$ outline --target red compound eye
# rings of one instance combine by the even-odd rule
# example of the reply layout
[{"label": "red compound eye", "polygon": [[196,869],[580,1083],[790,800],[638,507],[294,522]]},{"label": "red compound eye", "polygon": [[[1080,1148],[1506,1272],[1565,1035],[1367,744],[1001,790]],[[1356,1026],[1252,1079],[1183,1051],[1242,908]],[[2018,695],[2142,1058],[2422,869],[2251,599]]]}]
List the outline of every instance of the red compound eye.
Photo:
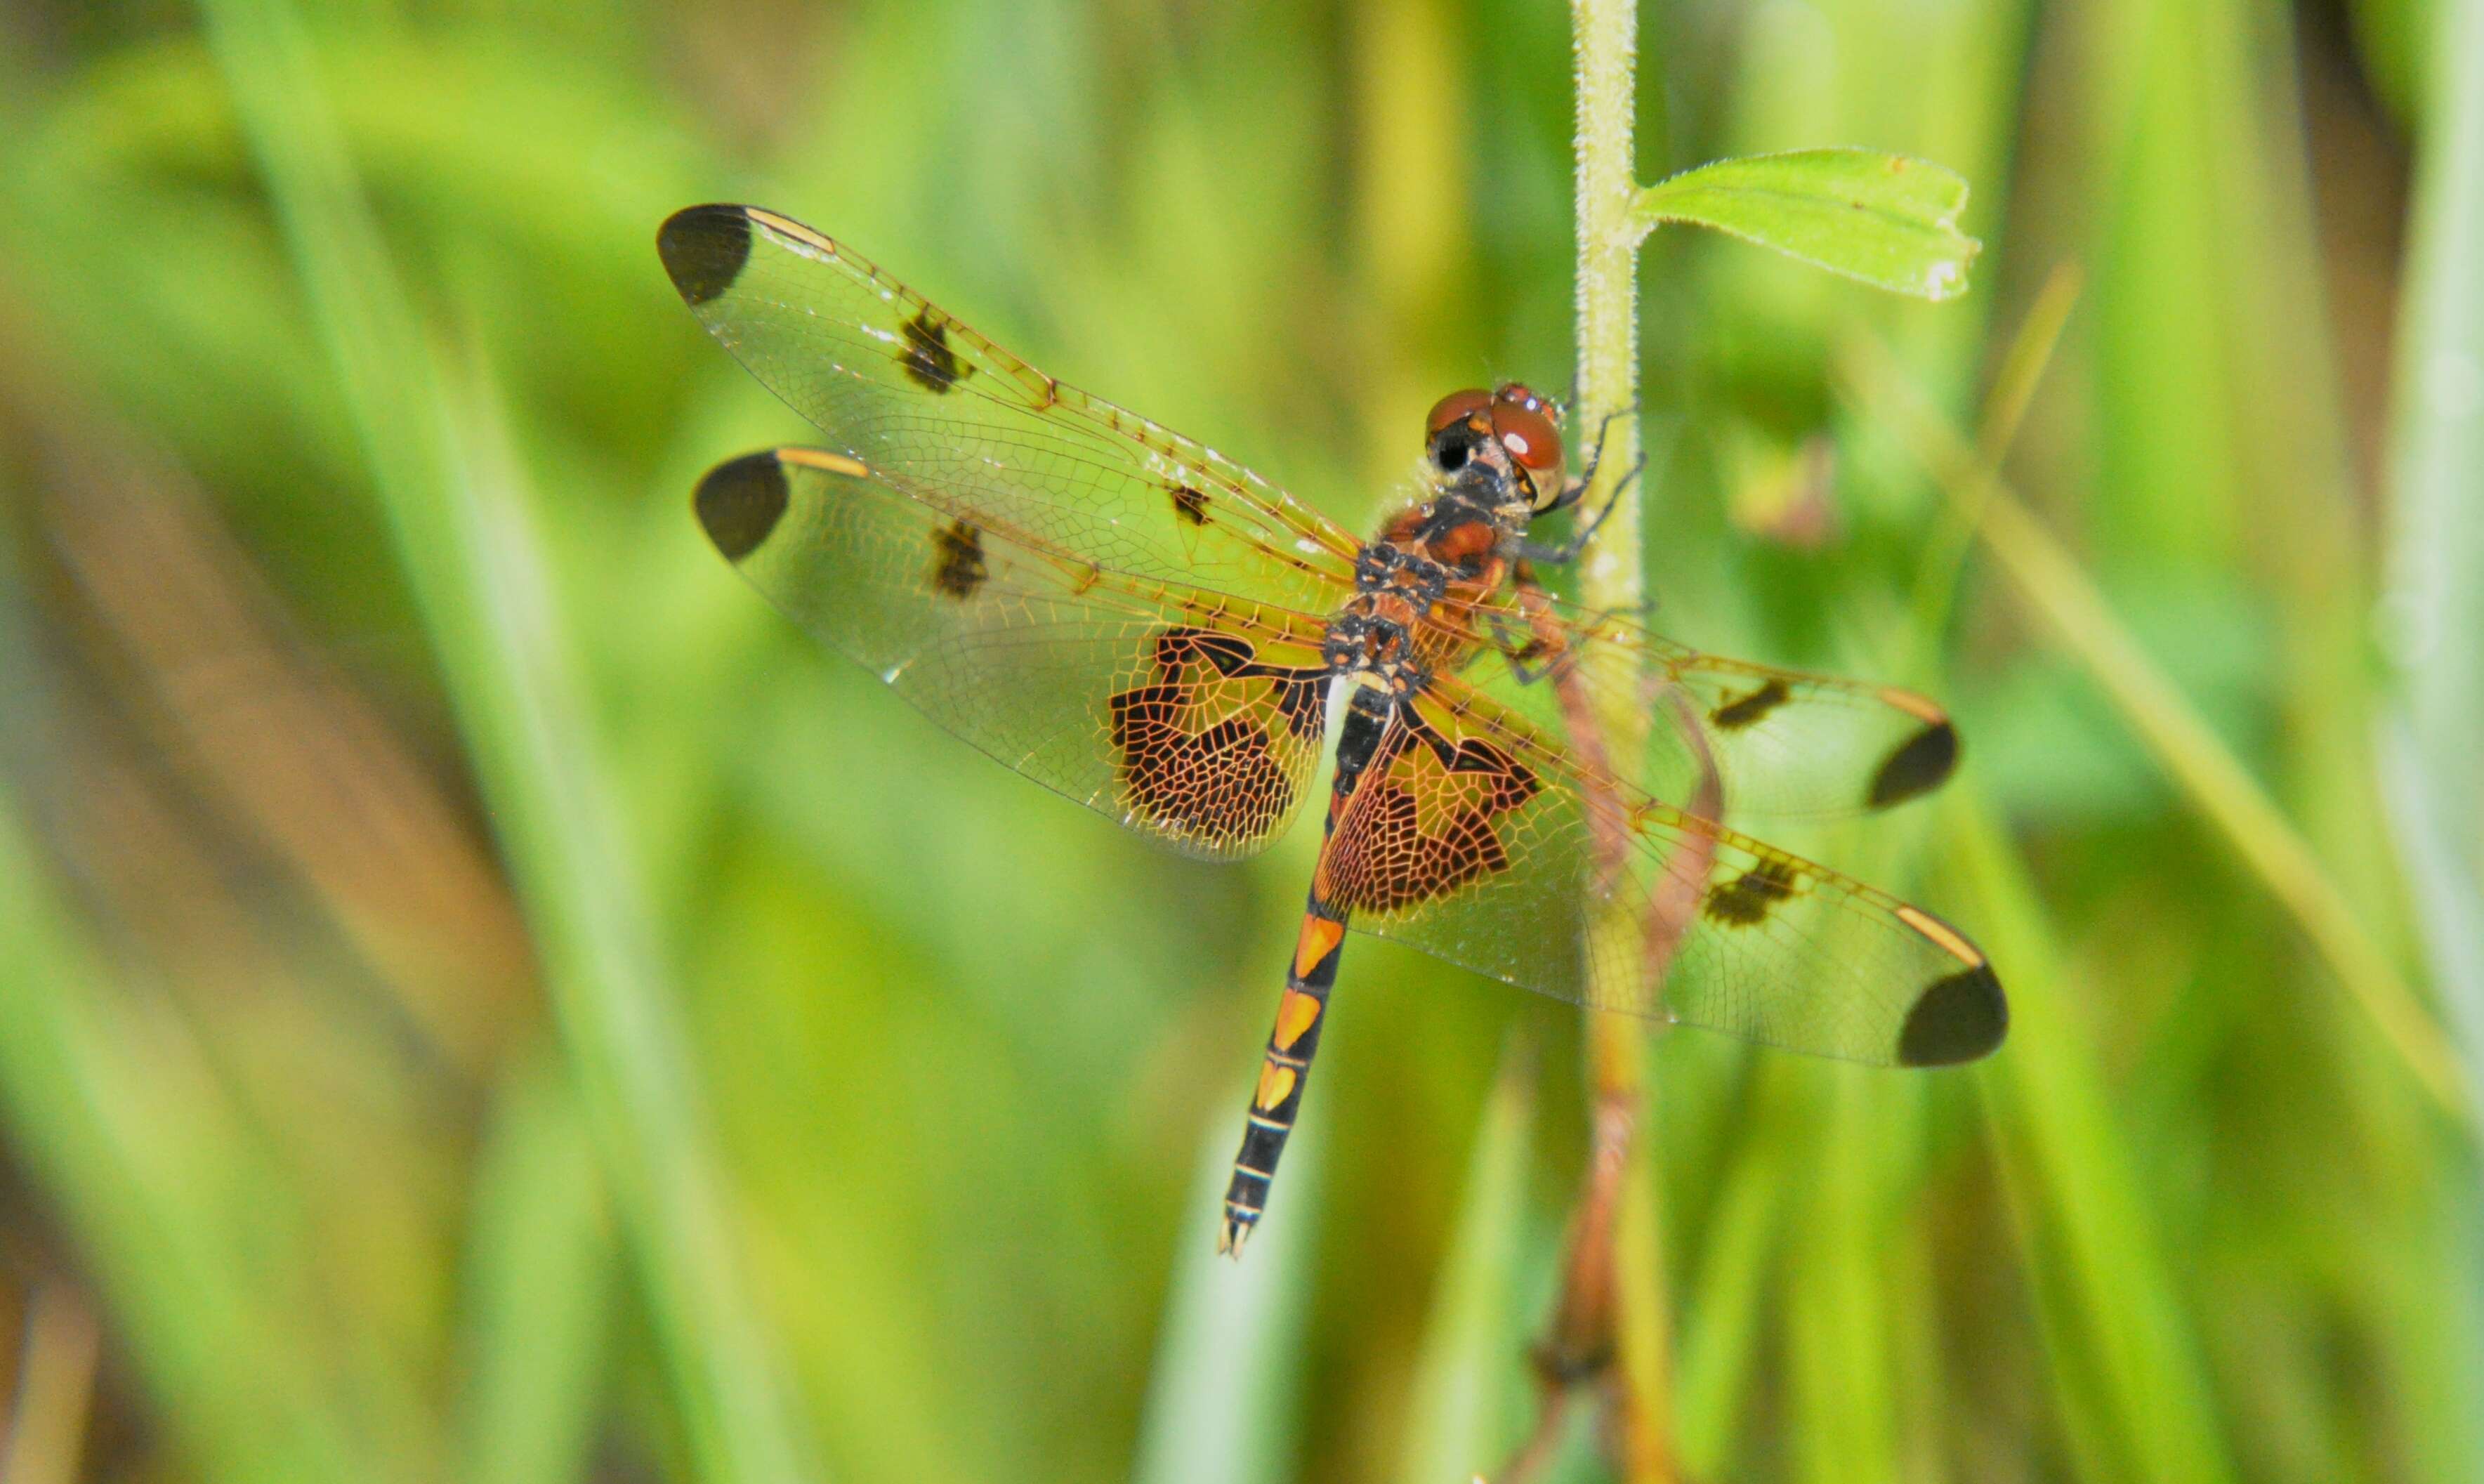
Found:
[{"label": "red compound eye", "polygon": [[1561,440],[1548,405],[1522,387],[1513,384],[1495,396],[1492,412],[1495,429],[1513,459],[1529,472],[1547,472],[1561,470],[1564,461]]},{"label": "red compound eye", "polygon": [[1479,389],[1471,389],[1450,393],[1435,404],[1426,418],[1426,436],[1435,435],[1451,423],[1493,406],[1494,394]]}]

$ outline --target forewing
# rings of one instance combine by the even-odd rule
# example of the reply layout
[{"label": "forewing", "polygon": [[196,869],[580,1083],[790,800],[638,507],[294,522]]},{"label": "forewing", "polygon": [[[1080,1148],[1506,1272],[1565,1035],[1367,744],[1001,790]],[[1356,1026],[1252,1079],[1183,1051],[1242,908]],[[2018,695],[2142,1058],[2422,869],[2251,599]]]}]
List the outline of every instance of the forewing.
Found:
[{"label": "forewing", "polygon": [[[1939,1065],[1973,1060],[1995,1048],[2006,1029],[2006,1006],[1997,980],[1975,945],[1932,914],[1583,768],[1543,730],[1450,679],[1406,702],[1341,814],[1322,861],[1320,890],[1359,927],[1510,983],[1581,1004],[1687,1023],[1797,1051],[1880,1065]],[[1634,940],[1587,942],[1586,926],[1604,903],[1618,903],[1636,926]]]},{"label": "forewing", "polygon": [[1937,788],[1953,772],[1960,751],[1957,730],[1939,705],[1913,691],[1714,656],[1679,644],[1617,615],[1589,615],[1542,595],[1498,594],[1486,604],[1447,615],[1459,630],[1485,641],[1463,652],[1462,678],[1513,710],[1548,723],[1559,715],[1558,685],[1574,685],[1599,707],[1621,702],[1651,713],[1645,752],[1614,767],[1626,781],[1661,799],[1687,800],[1708,757],[1714,761],[1729,818],[1753,821],[1824,819],[1900,804]]},{"label": "forewing", "polygon": [[660,256],[690,310],[762,382],[891,486],[932,503],[964,502],[1052,547],[1132,576],[1167,579],[1317,612],[1350,592],[1357,543],[1349,533],[1231,461],[1133,414],[1056,381],[998,347],[839,243],[796,222],[755,207],[705,204],[675,213],[659,231]]},{"label": "forewing", "polygon": [[1327,676],[1316,620],[1181,583],[1105,569],[1063,553],[997,516],[955,499],[933,504],[878,478],[859,461],[833,451],[783,447],[719,465],[700,481],[693,505],[713,543],[766,597],[822,639],[873,671],[939,724],[1020,772],[1190,854],[1232,859],[1261,849],[1294,815],[1319,755]]}]

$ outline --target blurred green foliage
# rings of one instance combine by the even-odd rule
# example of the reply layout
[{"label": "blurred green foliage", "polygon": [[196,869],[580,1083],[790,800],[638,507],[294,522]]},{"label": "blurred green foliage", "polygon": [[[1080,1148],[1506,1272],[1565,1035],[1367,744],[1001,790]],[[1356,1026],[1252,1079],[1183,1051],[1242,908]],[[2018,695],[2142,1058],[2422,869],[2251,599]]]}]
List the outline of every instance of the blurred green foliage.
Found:
[{"label": "blurred green foliage", "polygon": [[[606,5],[520,0],[51,4],[0,13],[0,1301],[13,1316],[5,1477],[18,1479],[1447,1479],[1495,1464],[1531,1419],[1528,1369],[1580,1156],[1576,1012],[1357,940],[1300,1149],[1246,1264],[1210,1261],[1212,1205],[1308,872],[1308,838],[1235,870],[1173,861],[977,758],[777,620],[715,560],[685,511],[701,469],[799,428],[680,310],[652,252],[655,224],[691,201],[755,199],[839,234],[1044,367],[1203,437],[1358,526],[1389,497],[1433,397],[1499,375],[1566,382],[1570,274],[1567,17],[1547,3]],[[1683,1458],[1697,1479],[2468,1480],[2484,1465],[2484,1327],[2470,1084],[2426,1082],[2421,1058],[2484,1066],[2421,1012],[2392,1039],[2339,976],[2449,990],[2477,930],[2477,868],[2472,548],[2484,490],[2474,285],[2441,256],[2484,234],[2484,3],[2325,4],[1692,2],[1644,13],[1641,178],[1726,155],[1848,143],[1943,161],[1974,184],[1975,291],[1940,307],[1897,300],[1715,235],[1660,229],[1644,257],[1648,560],[1659,627],[1693,644],[1911,684],[1954,703],[1969,750],[1950,796],[1859,829],[1788,837],[1967,925],[2014,992],[2011,1043],[1973,1072],[1895,1076],[1668,1036],[1655,1052]],[[1997,471],[2146,676],[2112,675],[1963,525],[1938,438],[1971,448],[2013,337],[2066,263],[2087,285]],[[1582,1427],[1562,1475],[1602,1476]],[[2370,946],[2340,958],[2327,901]]]}]

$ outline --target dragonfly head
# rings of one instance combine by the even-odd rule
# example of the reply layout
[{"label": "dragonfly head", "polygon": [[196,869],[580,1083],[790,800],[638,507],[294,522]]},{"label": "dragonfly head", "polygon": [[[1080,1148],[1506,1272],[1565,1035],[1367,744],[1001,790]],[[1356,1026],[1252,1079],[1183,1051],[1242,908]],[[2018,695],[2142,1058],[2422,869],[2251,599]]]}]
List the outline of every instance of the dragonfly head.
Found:
[{"label": "dragonfly head", "polygon": [[1505,490],[1530,513],[1545,510],[1561,491],[1564,455],[1556,407],[1522,384],[1511,381],[1491,391],[1471,389],[1454,392],[1437,402],[1426,419],[1428,458],[1447,482],[1472,489],[1486,482]]}]

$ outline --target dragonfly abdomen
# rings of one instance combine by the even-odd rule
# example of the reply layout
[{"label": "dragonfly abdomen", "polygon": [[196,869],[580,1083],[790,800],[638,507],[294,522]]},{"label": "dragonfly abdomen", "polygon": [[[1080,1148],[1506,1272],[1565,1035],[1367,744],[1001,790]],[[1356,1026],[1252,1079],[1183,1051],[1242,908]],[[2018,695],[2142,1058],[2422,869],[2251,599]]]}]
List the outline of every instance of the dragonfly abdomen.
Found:
[{"label": "dragonfly abdomen", "polygon": [[[1341,956],[1348,913],[1325,898],[1327,876],[1324,866],[1314,877],[1278,1014],[1267,1042],[1225,1202],[1225,1221],[1219,1238],[1219,1253],[1236,1256],[1263,1212],[1278,1162],[1295,1123]],[[1324,827],[1323,856],[1335,833],[1339,813],[1376,753],[1390,719],[1390,704],[1379,692],[1358,688],[1353,691],[1339,734],[1332,798]]]},{"label": "dragonfly abdomen", "polygon": [[1295,1122],[1338,965],[1346,925],[1340,916],[1328,911],[1314,894],[1307,909],[1278,1014],[1267,1042],[1225,1201],[1226,1219],[1219,1242],[1219,1253],[1236,1255],[1262,1213],[1279,1160]]}]

